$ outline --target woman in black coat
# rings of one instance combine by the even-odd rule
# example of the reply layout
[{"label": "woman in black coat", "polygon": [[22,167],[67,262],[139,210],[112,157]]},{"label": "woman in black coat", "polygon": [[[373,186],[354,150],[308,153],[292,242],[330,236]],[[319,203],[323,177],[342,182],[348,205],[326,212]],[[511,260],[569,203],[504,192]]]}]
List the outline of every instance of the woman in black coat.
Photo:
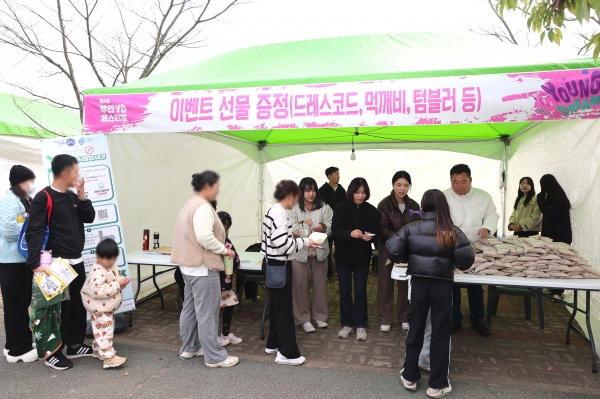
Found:
[{"label": "woman in black coat", "polygon": [[448,379],[448,373],[450,350],[450,337],[452,329],[452,304],[454,269],[466,270],[473,264],[475,256],[469,241],[460,228],[453,225],[449,207],[445,195],[440,191],[435,189],[426,191],[421,202],[423,220],[405,226],[385,243],[389,259],[394,263],[408,263],[407,274],[411,276],[411,284],[409,314],[410,329],[407,335],[405,363],[401,371],[401,380],[404,387],[409,390],[417,390],[417,382],[421,377],[418,365],[419,357],[423,344],[427,313],[431,311],[432,334],[431,345],[431,374],[427,395],[431,397],[442,397],[453,391]]},{"label": "woman in black coat", "polygon": [[[338,275],[340,294],[340,317],[343,328],[338,334],[339,338],[345,339],[356,330],[357,340],[362,341],[367,339],[366,329],[368,320],[366,289],[370,263],[372,255],[372,242],[379,232],[380,224],[380,215],[377,209],[367,201],[370,196],[369,186],[364,178],[355,178],[351,182],[347,190],[348,201],[338,204],[335,208],[332,220],[332,232],[336,245],[335,256]],[[354,302],[352,298],[353,285],[352,281],[354,276]]]},{"label": "woman in black coat", "polygon": [[[550,238],[555,242],[561,242],[571,244],[572,240],[572,234],[570,214],[571,204],[565,192],[556,179],[552,174],[545,174],[540,180],[540,192],[537,196],[537,203],[543,216],[542,223],[541,235]],[[562,296],[564,290],[560,289],[550,289],[553,295]]]}]

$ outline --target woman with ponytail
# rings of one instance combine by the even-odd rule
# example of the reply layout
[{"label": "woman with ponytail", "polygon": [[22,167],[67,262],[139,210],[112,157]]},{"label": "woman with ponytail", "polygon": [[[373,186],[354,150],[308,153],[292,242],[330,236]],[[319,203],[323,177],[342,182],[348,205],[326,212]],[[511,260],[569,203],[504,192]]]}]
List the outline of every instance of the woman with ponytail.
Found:
[{"label": "woman with ponytail", "polygon": [[475,256],[468,239],[460,229],[453,225],[449,207],[445,195],[440,191],[435,189],[426,191],[421,201],[421,208],[423,212],[422,220],[410,224],[404,227],[386,242],[386,248],[390,260],[395,263],[408,263],[407,274],[411,276],[410,302],[408,319],[410,326],[407,336],[405,362],[401,372],[401,382],[407,390],[417,390],[417,382],[421,377],[418,365],[420,352],[422,348],[428,312],[431,312],[432,337],[431,344],[431,374],[427,396],[436,398],[448,395],[452,390],[448,377],[448,372],[450,353],[450,339],[452,328],[452,304],[454,267],[464,271],[473,264]]},{"label": "woman with ponytail", "polygon": [[19,361],[32,362],[38,359],[37,352],[32,346],[32,335],[29,326],[29,315],[28,310],[31,300],[33,275],[30,268],[26,266],[26,260],[18,251],[18,237],[28,213],[31,202],[31,196],[35,191],[34,181],[35,177],[34,172],[22,165],[15,165],[11,168],[9,177],[10,189],[6,191],[6,195],[0,200],[0,288],[2,292],[4,315],[4,325],[6,336],[6,343],[3,353],[9,363],[15,363]]}]

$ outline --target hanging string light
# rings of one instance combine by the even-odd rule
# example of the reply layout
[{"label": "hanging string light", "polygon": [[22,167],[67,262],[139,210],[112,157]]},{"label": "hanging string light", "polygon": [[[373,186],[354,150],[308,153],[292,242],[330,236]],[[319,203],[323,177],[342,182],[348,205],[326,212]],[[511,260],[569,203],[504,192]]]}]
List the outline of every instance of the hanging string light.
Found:
[{"label": "hanging string light", "polygon": [[356,155],[354,147],[354,137],[359,135],[358,128],[357,126],[355,129],[354,135],[352,137],[352,150],[350,158],[352,161],[356,160]]}]

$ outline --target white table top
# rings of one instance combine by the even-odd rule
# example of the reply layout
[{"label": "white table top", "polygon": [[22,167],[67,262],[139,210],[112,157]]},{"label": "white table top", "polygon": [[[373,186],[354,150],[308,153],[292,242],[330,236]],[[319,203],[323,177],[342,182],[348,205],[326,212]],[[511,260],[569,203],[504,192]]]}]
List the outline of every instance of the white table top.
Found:
[{"label": "white table top", "polygon": [[[171,262],[170,259],[170,255],[150,253],[143,251],[135,251],[127,254],[127,261],[129,264],[152,265],[156,266],[177,267],[178,265]],[[260,271],[263,257],[260,253],[252,252],[243,252],[239,254],[241,265],[240,269],[248,271]]]},{"label": "white table top", "polygon": [[[600,291],[600,279],[556,279],[534,278],[518,277],[485,275],[460,274],[454,274],[454,283],[465,284],[494,285],[501,286],[510,286],[534,288],[551,288],[562,289],[583,290]],[[406,267],[393,267],[391,277],[396,280],[404,280],[406,277]]]}]

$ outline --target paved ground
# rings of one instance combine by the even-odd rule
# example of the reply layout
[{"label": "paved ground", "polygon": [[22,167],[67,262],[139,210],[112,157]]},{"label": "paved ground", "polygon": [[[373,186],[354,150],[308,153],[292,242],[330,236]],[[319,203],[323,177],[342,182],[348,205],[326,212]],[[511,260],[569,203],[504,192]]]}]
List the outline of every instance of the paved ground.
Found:
[{"label": "paved ground", "polygon": [[[401,387],[396,373],[379,373],[375,367],[369,372],[349,370],[325,369],[307,366],[295,367],[274,365],[272,356],[261,355],[261,361],[243,359],[238,366],[228,369],[207,369],[200,358],[184,361],[179,359],[176,352],[166,350],[145,348],[120,344],[118,349],[120,354],[131,359],[120,369],[102,370],[100,361],[90,358],[76,359],[74,369],[61,372],[53,370],[38,363],[13,365],[0,361],[0,397],[5,398],[33,398],[42,396],[49,398],[80,398],[84,397],[117,398],[226,398],[239,397],[251,399],[275,397],[283,399],[314,398],[408,398],[425,397],[426,381],[421,381],[418,392],[407,392]],[[543,399],[592,397],[581,394],[541,390],[521,389],[504,386],[461,381],[453,383],[453,398],[538,398]]]},{"label": "paved ground", "polygon": [[[161,312],[158,298],[142,304],[135,313],[133,327],[115,337],[117,349],[131,360],[123,371],[105,372],[115,376],[121,397],[218,397],[243,395],[252,398],[268,397],[276,394],[281,397],[345,397],[353,393],[366,397],[404,397],[404,391],[399,388],[397,374],[404,356],[405,332],[395,325],[390,333],[379,332],[376,305],[376,275],[371,275],[368,289],[370,318],[369,339],[365,342],[338,339],[339,313],[337,282],[329,283],[330,328],[307,334],[298,329],[298,341],[302,353],[308,360],[305,366],[297,368],[276,367],[272,358],[263,354],[264,342],[260,340],[260,319],[264,303],[262,299],[257,302],[244,301],[242,311],[234,310],[233,332],[245,339],[242,345],[228,347],[229,353],[244,359],[239,367],[218,372],[204,368],[200,360],[185,362],[176,359],[180,344],[178,329],[179,312],[175,307],[175,286],[164,289],[166,308]],[[571,346],[564,343],[565,329],[569,314],[563,306],[546,300],[546,330],[540,333],[535,309],[531,321],[525,320],[522,297],[503,297],[492,327],[493,337],[484,339],[468,328],[453,336],[450,378],[460,397],[538,397],[579,397],[574,394],[600,394],[600,375],[591,373],[591,359],[589,347],[580,337],[572,337]],[[35,367],[53,388],[68,396],[78,397],[88,392],[77,386],[61,388],[54,378],[58,373],[37,364],[8,367],[6,363],[0,361],[0,397],[25,397],[25,367]],[[91,359],[83,359],[83,367],[64,373],[75,382],[89,378],[90,370],[99,366]],[[219,378],[203,378],[198,373],[211,373]],[[463,313],[468,316],[465,291]],[[15,396],[5,396],[4,392],[13,392]],[[16,380],[4,376],[10,376],[14,371]],[[204,391],[205,384],[211,385],[209,390]]]}]

